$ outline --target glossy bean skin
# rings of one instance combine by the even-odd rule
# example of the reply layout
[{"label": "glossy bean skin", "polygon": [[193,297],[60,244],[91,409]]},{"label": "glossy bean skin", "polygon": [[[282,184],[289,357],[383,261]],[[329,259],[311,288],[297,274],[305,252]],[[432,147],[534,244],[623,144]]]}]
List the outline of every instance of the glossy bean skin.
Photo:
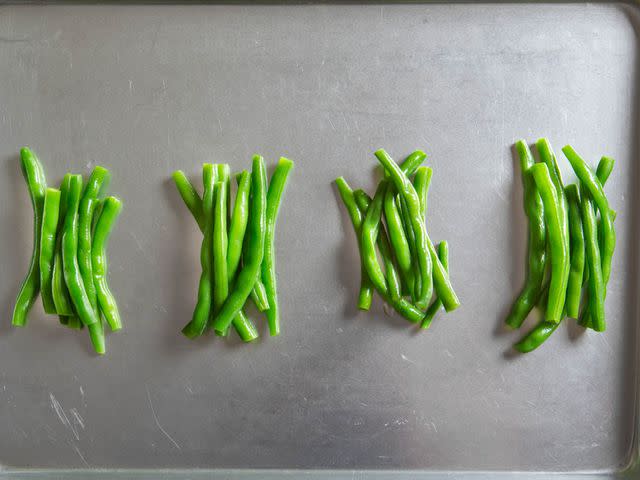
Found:
[{"label": "glossy bean skin", "polygon": [[[426,312],[423,320],[421,324],[421,329],[428,329],[430,326],[435,316],[443,307],[442,301],[438,298],[436,298],[429,307]],[[438,256],[440,261],[448,274],[449,268],[449,247],[447,241],[442,241],[438,246]]]},{"label": "glossy bean skin", "polygon": [[581,201],[578,187],[575,183],[565,188],[566,196],[568,202],[570,249],[570,272],[567,287],[567,291],[565,303],[565,308],[568,316],[572,318],[578,318],[582,293],[583,276],[585,261],[585,237],[583,229],[583,225],[581,207]]},{"label": "glossy bean skin", "polygon": [[60,193],[59,189],[47,188],[45,196],[43,211],[39,258],[40,280],[40,289],[44,312],[52,314],[56,313],[56,309],[53,297],[52,283],[53,277],[53,268],[59,215]]}]

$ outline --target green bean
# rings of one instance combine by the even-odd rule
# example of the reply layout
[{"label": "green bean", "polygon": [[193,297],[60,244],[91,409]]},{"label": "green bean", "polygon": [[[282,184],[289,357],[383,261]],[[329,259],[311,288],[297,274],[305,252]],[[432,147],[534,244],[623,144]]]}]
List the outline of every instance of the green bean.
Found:
[{"label": "green bean", "polygon": [[596,172],[596,176],[602,185],[604,186],[613,170],[615,162],[613,158],[605,156],[602,156],[597,166]]},{"label": "green bean", "polygon": [[261,312],[265,312],[269,310],[271,306],[269,302],[265,286],[261,280],[257,280],[249,296],[256,306],[257,310]]},{"label": "green bean", "polygon": [[205,328],[211,312],[212,288],[212,281],[213,253],[212,249],[213,231],[213,210],[215,177],[214,166],[208,163],[203,165],[203,183],[204,187],[203,204],[203,212],[205,219],[205,225],[200,257],[202,271],[199,284],[196,306],[193,313],[192,320],[183,328],[182,333],[189,338],[194,338],[202,335]]},{"label": "green bean", "polygon": [[25,326],[27,315],[34,303],[39,292],[40,286],[39,257],[43,211],[46,187],[46,181],[43,169],[36,155],[25,146],[21,150],[21,170],[27,185],[34,213],[33,234],[33,248],[31,260],[28,272],[20,288],[12,316],[12,325],[17,326]]},{"label": "green bean", "polygon": [[45,196],[43,211],[39,257],[41,296],[45,313],[56,313],[52,290],[52,269],[55,252],[56,234],[58,226],[60,191],[54,188],[47,188]]},{"label": "green bean", "polygon": [[202,200],[192,184],[183,171],[178,170],[171,174],[179,193],[187,207],[195,219],[201,231],[204,231],[205,224],[206,222],[204,218]]},{"label": "green bean", "polygon": [[243,240],[245,235],[249,214],[249,198],[251,182],[251,175],[247,170],[243,170],[239,178],[237,191],[232,215],[229,228],[228,240],[227,269],[229,276],[233,277],[238,268],[242,254]]},{"label": "green bean", "polygon": [[390,186],[388,186],[384,197],[384,212],[391,244],[401,275],[410,292],[414,290],[414,278],[412,274],[411,252],[409,246],[402,222],[402,218],[395,200],[395,190]]},{"label": "green bean", "polygon": [[424,218],[427,212],[428,198],[428,192],[433,172],[431,168],[424,166],[417,168],[413,182],[414,187],[420,199],[420,204],[422,216]]},{"label": "green bean", "polygon": [[116,301],[109,288],[107,279],[108,267],[106,251],[107,244],[110,234],[122,208],[122,202],[118,199],[114,197],[107,197],[102,204],[102,209],[97,220],[92,241],[91,255],[93,278],[97,294],[98,303],[103,314],[112,331],[116,331],[122,328],[122,325]]},{"label": "green bean", "polygon": [[271,178],[268,189],[267,200],[265,244],[265,250],[261,268],[261,277],[266,291],[269,308],[265,313],[268,321],[269,330],[272,337],[280,334],[280,324],[279,307],[277,299],[277,285],[275,261],[275,228],[279,209],[284,189],[290,172],[294,165],[292,161],[282,156]]},{"label": "green bean", "polygon": [[546,164],[540,163],[530,167],[530,171],[533,176],[543,202],[545,221],[546,221],[551,260],[551,275],[549,291],[549,296],[546,314],[546,319],[551,322],[557,323],[561,321],[566,295],[569,267],[569,253],[567,243],[564,237],[561,200],[558,195]]},{"label": "green bean", "polygon": [[85,287],[78,262],[78,211],[82,186],[82,179],[80,175],[72,175],[68,195],[67,210],[65,218],[65,223],[63,231],[62,244],[63,268],[65,281],[69,290],[70,296],[76,312],[83,324],[90,325],[99,321],[97,313],[94,309],[88,296]]},{"label": "green bean", "polygon": [[360,211],[355,201],[352,189],[343,177],[339,177],[335,181],[337,188],[352,222],[358,243],[359,249],[361,268],[361,281],[358,300],[358,308],[361,310],[369,310],[372,302],[372,297],[373,287],[366,271],[361,245],[361,232],[363,219],[363,215]]},{"label": "green bean", "polygon": [[589,293],[589,311],[591,315],[591,320],[594,330],[599,331],[605,331],[604,305],[605,289],[604,275],[601,261],[600,250],[598,245],[597,230],[597,222],[593,204],[590,200],[590,195],[585,188],[582,192],[582,199],[581,203],[586,253],[586,258],[589,269],[588,291]]},{"label": "green bean", "polygon": [[[410,217],[405,204],[400,195],[397,195],[395,200],[396,204],[399,208],[401,218],[404,231],[407,237],[411,258],[415,258],[415,234],[411,225]],[[419,271],[419,267],[417,262],[411,261],[411,268],[408,274],[410,278],[409,282],[414,288],[409,288],[411,297],[414,303],[417,301],[421,288],[422,283]]]},{"label": "green bean", "polygon": [[227,231],[227,185],[225,181],[218,176],[218,180],[215,185],[214,207],[213,214],[214,218],[213,235],[213,274],[215,287],[213,291],[213,306],[214,314],[220,309],[228,294],[227,253],[228,242]]},{"label": "green bean", "polygon": [[[442,301],[437,297],[428,308],[423,320],[421,324],[421,329],[428,329],[433,319],[437,313],[441,310],[443,306]],[[438,246],[438,256],[443,266],[448,274],[449,268],[449,250],[447,241],[442,241]]]},{"label": "green bean", "polygon": [[[397,301],[401,296],[401,284],[400,277],[393,261],[393,256],[391,247],[384,225],[380,222],[378,226],[379,231],[377,237],[377,245],[385,265],[385,277],[389,291],[389,295],[392,301]],[[354,192],[355,200],[362,213],[367,212],[372,200],[364,191],[359,189]]]},{"label": "green bean", "polygon": [[380,162],[389,174],[392,182],[405,203],[411,220],[411,227],[415,234],[415,252],[420,272],[421,286],[418,298],[416,304],[419,308],[426,308],[433,292],[432,265],[431,258],[427,244],[427,237],[426,228],[421,213],[420,199],[416,191],[408,177],[383,149],[380,149],[374,153]]},{"label": "green bean", "polygon": [[249,243],[244,258],[244,264],[238,275],[233,289],[215,318],[213,322],[213,328],[219,332],[224,332],[238,312],[240,311],[250,294],[256,281],[259,277],[260,269],[264,254],[266,219],[266,169],[263,157],[256,155],[253,157],[252,176],[252,195],[248,230],[244,241]]},{"label": "green bean", "polygon": [[383,272],[378,260],[375,246],[379,232],[383,200],[388,185],[384,182],[380,182],[373,198],[363,220],[361,232],[361,244],[362,254],[366,271],[375,289],[383,295],[389,295],[388,286]]},{"label": "green bean", "polygon": [[549,338],[559,325],[559,323],[549,322],[544,320],[540,322],[517,343],[513,346],[516,350],[522,353],[527,353],[537,348]]},{"label": "green bean", "polygon": [[568,212],[569,216],[570,250],[570,272],[565,303],[567,315],[572,318],[578,318],[581,296],[583,275],[585,260],[585,242],[580,205],[580,195],[577,185],[573,184],[565,187],[565,192],[568,202],[569,208]]},{"label": "green bean", "polygon": [[575,151],[571,146],[567,145],[562,149],[570,163],[581,183],[589,192],[592,199],[595,203],[601,216],[603,237],[603,246],[601,254],[602,272],[605,285],[610,278],[612,257],[615,249],[616,237],[613,222],[612,213],[601,183],[593,172],[586,163]]},{"label": "green bean", "polygon": [[540,298],[547,264],[546,241],[546,229],[543,203],[530,170],[535,161],[528,146],[525,141],[519,140],[516,144],[516,149],[518,153],[523,184],[524,208],[528,221],[529,238],[528,243],[528,262],[525,283],[508,316],[504,322],[509,326],[515,329],[520,327]]},{"label": "green bean", "polygon": [[73,315],[69,317],[68,318],[67,326],[72,329],[75,329],[80,330],[84,328],[84,326],[82,322],[77,316]]},{"label": "green bean", "polygon": [[68,199],[68,195],[72,174],[67,173],[62,180],[60,187],[60,197],[58,222],[54,261],[52,271],[52,295],[57,314],[64,316],[70,316],[74,314],[73,307],[66,284],[64,280],[62,253],[62,237],[66,215]]}]

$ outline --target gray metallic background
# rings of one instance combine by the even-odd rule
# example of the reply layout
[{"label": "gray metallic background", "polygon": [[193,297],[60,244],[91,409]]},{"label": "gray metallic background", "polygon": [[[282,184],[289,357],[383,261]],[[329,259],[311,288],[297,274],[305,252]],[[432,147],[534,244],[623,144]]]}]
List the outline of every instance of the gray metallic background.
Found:
[{"label": "gray metallic background", "polygon": [[[635,417],[638,227],[637,158],[637,22],[628,6],[576,5],[221,6],[0,6],[0,307],[0,464],[6,467],[190,468],[194,467],[377,468],[460,470],[568,470],[617,469],[629,460]],[[505,353],[518,335],[501,332],[500,324],[522,281],[526,237],[520,183],[510,145],[522,136],[532,140],[547,134],[558,149],[568,141],[594,162],[605,152],[619,161],[607,188],[617,215],[618,246],[607,300],[608,332],[582,335],[567,322],[541,350],[521,358]],[[279,218],[277,241],[283,335],[248,346],[211,337],[190,343],[178,331],[190,317],[196,294],[200,235],[168,178],[177,167],[197,177],[202,161],[229,162],[235,169],[246,168],[253,152],[263,153],[272,165],[283,154],[297,161]],[[9,327],[11,310],[31,249],[31,211],[15,153],[25,143],[39,152],[53,185],[69,170],[85,173],[98,163],[113,169],[111,192],[122,197],[126,207],[110,242],[111,285],[119,300],[126,330],[109,336],[107,357],[93,357],[86,334],[63,329],[37,305],[25,330]],[[446,238],[451,244],[453,281],[464,304],[457,312],[437,318],[429,332],[417,333],[400,318],[386,315],[379,301],[368,315],[354,310],[360,268],[353,233],[331,183],[339,174],[370,191],[374,188],[374,150],[382,146],[398,158],[419,147],[429,152],[434,175],[430,198],[429,232],[434,240]],[[564,160],[565,181],[574,178]]]}]

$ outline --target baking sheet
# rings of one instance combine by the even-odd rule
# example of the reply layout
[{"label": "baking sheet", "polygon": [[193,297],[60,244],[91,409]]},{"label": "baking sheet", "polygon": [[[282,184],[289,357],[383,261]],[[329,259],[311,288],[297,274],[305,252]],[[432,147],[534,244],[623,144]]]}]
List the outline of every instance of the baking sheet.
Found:
[{"label": "baking sheet", "polygon": [[[5,468],[243,468],[580,471],[615,471],[630,462],[635,428],[637,290],[637,18],[633,6],[593,4],[461,5],[25,5],[0,6],[0,234],[2,320],[0,331],[0,463]],[[540,351],[519,358],[505,353],[518,334],[503,334],[500,324],[521,283],[526,237],[519,179],[510,146],[520,136],[532,140],[547,134],[558,150],[567,141],[594,162],[604,153],[618,160],[606,190],[617,214],[618,243],[607,300],[608,332],[580,334],[566,323]],[[247,346],[210,337],[191,343],[178,333],[193,309],[198,275],[199,234],[169,178],[178,167],[197,177],[202,161],[229,162],[234,169],[246,168],[254,151],[263,154],[272,165],[281,154],[297,161],[279,218],[277,241],[283,335]],[[24,330],[8,326],[14,299],[31,251],[31,211],[15,153],[26,143],[40,154],[52,185],[70,170],[87,174],[97,163],[113,169],[110,191],[122,197],[126,206],[110,243],[111,285],[120,303],[125,331],[109,336],[107,357],[93,357],[86,336],[61,328],[36,305]],[[386,315],[379,301],[368,315],[355,311],[359,269],[353,233],[331,183],[339,174],[370,191],[375,187],[373,151],[382,146],[398,159],[418,147],[427,150],[434,175],[430,196],[429,232],[434,240],[448,239],[452,254],[452,279],[464,305],[418,334],[399,318]],[[561,163],[566,181],[574,178],[566,163]]]}]

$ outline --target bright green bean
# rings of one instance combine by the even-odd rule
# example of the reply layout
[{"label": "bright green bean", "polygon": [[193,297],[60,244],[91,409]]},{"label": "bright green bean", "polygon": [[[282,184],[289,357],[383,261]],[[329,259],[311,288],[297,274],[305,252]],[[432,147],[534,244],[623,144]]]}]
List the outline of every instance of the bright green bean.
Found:
[{"label": "bright green bean", "polygon": [[589,269],[588,289],[589,309],[593,329],[597,331],[604,331],[606,327],[605,324],[604,301],[605,293],[605,284],[600,251],[598,244],[597,231],[597,221],[594,209],[593,204],[590,200],[590,194],[585,187],[582,192],[582,200],[581,202],[586,254],[586,258]]},{"label": "bright green bean", "polygon": [[[378,226],[379,231],[377,235],[377,245],[384,262],[385,268],[385,277],[389,291],[389,295],[392,301],[398,301],[401,296],[401,282],[400,277],[393,261],[393,256],[391,246],[384,226],[381,221]],[[370,205],[372,200],[363,190],[359,189],[353,192],[357,205],[363,213],[368,211]]]},{"label": "bright green bean", "polygon": [[420,199],[416,191],[408,177],[383,149],[379,149],[375,154],[377,158],[389,174],[391,180],[404,201],[410,216],[411,226],[415,235],[415,253],[419,267],[421,282],[421,286],[418,298],[416,304],[419,308],[426,308],[433,292],[432,264],[427,243],[427,237],[426,228],[421,213]]},{"label": "bright green bean", "polygon": [[264,256],[261,268],[261,276],[266,292],[269,308],[265,313],[268,321],[269,330],[272,337],[280,334],[280,322],[279,307],[277,297],[277,285],[275,261],[275,228],[282,197],[290,172],[295,164],[287,158],[281,157],[270,181],[267,194],[265,248]]},{"label": "bright green bean", "polygon": [[545,342],[557,328],[561,324],[559,323],[549,322],[544,320],[540,322],[517,343],[513,346],[516,350],[522,353],[527,353],[537,348]]},{"label": "bright green bean", "polygon": [[215,185],[214,204],[213,217],[214,215],[213,238],[213,274],[215,287],[213,291],[213,305],[214,315],[221,307],[228,295],[227,254],[228,239],[227,234],[227,183],[218,176],[218,180]]},{"label": "bright green bean", "polygon": [[92,241],[91,256],[93,277],[96,290],[98,303],[101,310],[112,331],[116,331],[122,328],[122,325],[116,301],[109,288],[107,279],[108,265],[106,251],[107,244],[110,234],[122,208],[122,202],[118,199],[114,197],[107,197],[102,204],[102,209],[97,220]]},{"label": "bright green bean", "polygon": [[412,272],[411,252],[409,248],[409,244],[403,227],[401,215],[395,200],[395,189],[389,184],[384,197],[384,211],[391,245],[402,277],[409,291],[414,291],[414,279]]},{"label": "bright green bean", "polygon": [[546,221],[551,260],[551,275],[549,291],[549,296],[546,315],[548,321],[557,323],[561,321],[566,295],[566,289],[570,264],[568,246],[564,236],[561,200],[558,196],[549,172],[549,169],[545,163],[540,163],[529,167],[535,181],[543,203],[545,220]]},{"label": "bright green bean", "polygon": [[21,170],[27,185],[34,213],[33,234],[33,247],[31,260],[28,272],[21,286],[12,315],[12,325],[17,326],[25,326],[28,312],[32,307],[39,292],[40,286],[39,257],[43,211],[46,187],[46,180],[42,166],[34,153],[25,146],[21,150]]},{"label": "bright green bean", "polygon": [[206,326],[211,312],[213,263],[213,253],[212,249],[213,231],[213,210],[215,177],[214,166],[208,163],[203,165],[203,183],[204,187],[203,204],[203,212],[205,219],[205,225],[200,257],[202,271],[199,284],[196,306],[193,313],[192,320],[183,328],[182,333],[189,338],[193,338],[201,336]]},{"label": "bright green bean", "polygon": [[45,313],[56,313],[52,290],[52,272],[55,253],[56,236],[58,225],[60,194],[60,190],[53,188],[47,188],[45,196],[43,211],[39,257],[40,279],[40,288],[43,305]]},{"label": "bright green bean", "polygon": [[428,193],[433,172],[430,167],[422,166],[417,169],[413,181],[414,187],[419,196],[422,215],[423,219],[425,216],[427,211],[428,201]]},{"label": "bright green bean", "polygon": [[570,163],[581,183],[589,191],[591,199],[595,202],[601,217],[603,237],[603,246],[601,254],[602,268],[604,283],[606,284],[610,278],[612,257],[615,249],[616,237],[613,222],[612,212],[600,181],[586,163],[575,151],[571,146],[567,145],[562,149]]},{"label": "bright green bean", "polygon": [[267,191],[266,170],[264,159],[256,154],[253,158],[252,175],[252,195],[248,230],[244,240],[249,243],[244,256],[244,264],[238,275],[233,289],[221,308],[213,322],[213,328],[219,332],[224,332],[236,315],[241,309],[249,296],[254,285],[260,274],[260,269],[264,255],[266,220],[266,201]]},{"label": "bright green bean", "polygon": [[237,191],[232,215],[229,228],[228,240],[227,269],[229,276],[233,277],[239,266],[242,253],[243,242],[246,230],[249,214],[249,198],[251,182],[251,175],[247,170],[243,170],[239,178]]},{"label": "bright green bean", "polygon": [[177,189],[185,204],[195,219],[201,231],[204,231],[205,223],[202,200],[196,190],[183,171],[177,170],[171,175],[176,185]]},{"label": "bright green bean", "polygon": [[570,273],[567,286],[567,291],[565,305],[568,316],[572,318],[578,318],[581,298],[583,276],[585,261],[585,240],[582,222],[582,215],[580,205],[580,197],[579,190],[576,184],[571,184],[565,188],[565,192],[569,207],[568,211],[569,219],[570,249]]},{"label": "bright green bean", "polygon": [[256,306],[257,310],[261,312],[265,312],[269,310],[271,306],[269,302],[267,294],[265,285],[262,281],[258,279],[254,285],[254,287],[250,293],[250,297]]},{"label": "bright green bean", "polygon": [[52,271],[52,295],[56,311],[59,315],[66,316],[70,316],[74,314],[73,307],[66,284],[64,280],[62,253],[62,237],[66,215],[68,199],[68,195],[72,174],[67,172],[62,181],[60,187],[60,197],[58,222],[54,261]]},{"label": "bright green bean", "polygon": [[361,245],[361,232],[363,219],[363,215],[360,211],[355,201],[352,189],[343,177],[339,177],[335,181],[337,188],[352,222],[358,243],[359,249],[361,268],[361,281],[358,300],[358,308],[361,310],[369,310],[372,302],[372,298],[373,286],[369,278],[365,268]]},{"label": "bright green bean", "polygon": [[518,153],[523,185],[524,208],[528,221],[529,238],[528,243],[528,259],[525,283],[508,316],[504,322],[509,326],[515,329],[520,327],[540,298],[547,264],[546,239],[546,226],[544,216],[544,207],[534,179],[530,172],[530,168],[534,165],[535,161],[528,146],[525,141],[519,140],[516,144],[516,149]]},{"label": "bright green bean", "polygon": [[[428,308],[423,320],[421,324],[421,329],[428,329],[432,321],[435,316],[443,307],[442,301],[437,297]],[[447,241],[442,241],[438,246],[438,255],[439,259],[448,274],[449,268],[449,249]]]},{"label": "bright green bean", "polygon": [[67,212],[66,213],[62,241],[63,268],[65,281],[69,290],[70,296],[76,312],[83,324],[88,326],[99,321],[98,314],[94,309],[88,296],[86,291],[78,262],[78,211],[82,186],[82,179],[80,175],[73,175],[71,178],[70,188],[68,194]]}]

